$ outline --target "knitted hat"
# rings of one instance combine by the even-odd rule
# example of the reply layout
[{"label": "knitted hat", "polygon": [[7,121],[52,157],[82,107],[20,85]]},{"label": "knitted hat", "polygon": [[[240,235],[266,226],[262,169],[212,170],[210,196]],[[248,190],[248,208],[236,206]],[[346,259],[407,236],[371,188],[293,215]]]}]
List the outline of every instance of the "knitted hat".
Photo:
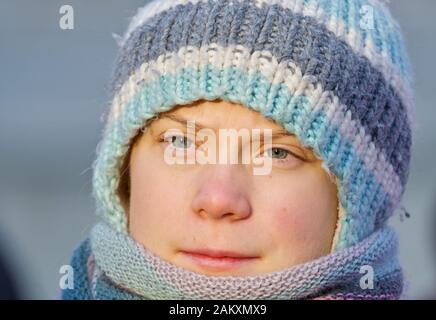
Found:
[{"label": "knitted hat", "polygon": [[360,0],[163,0],[151,2],[137,12],[120,42],[120,51],[113,75],[111,105],[102,139],[97,148],[97,157],[94,163],[93,190],[99,213],[118,231],[127,232],[127,217],[117,193],[121,175],[120,169],[133,138],[149,119],[178,105],[185,105],[201,99],[208,100],[220,99],[242,105],[259,112],[297,136],[302,145],[312,149],[317,157],[323,160],[323,167],[336,176],[341,210],[336,239],[336,249],[344,248],[357,243],[385,224],[388,217],[400,206],[409,172],[414,104],[409,63],[399,27],[382,1]]}]

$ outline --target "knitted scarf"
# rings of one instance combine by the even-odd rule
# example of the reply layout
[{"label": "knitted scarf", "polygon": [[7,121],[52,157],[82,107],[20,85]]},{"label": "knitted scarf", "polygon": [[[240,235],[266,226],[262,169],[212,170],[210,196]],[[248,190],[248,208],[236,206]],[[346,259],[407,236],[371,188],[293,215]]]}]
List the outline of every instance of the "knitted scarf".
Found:
[{"label": "knitted scarf", "polygon": [[[160,258],[147,250],[128,235],[116,231],[104,223],[98,223],[92,230],[90,238],[84,241],[74,253],[72,261],[75,276],[74,289],[65,289],[62,293],[63,299],[399,299],[403,288],[402,272],[397,259],[397,239],[394,231],[387,226],[378,230],[356,245],[330,254],[321,258],[276,272],[255,276],[209,276],[196,273],[176,266]],[[363,279],[366,275],[373,278],[372,284]]]}]

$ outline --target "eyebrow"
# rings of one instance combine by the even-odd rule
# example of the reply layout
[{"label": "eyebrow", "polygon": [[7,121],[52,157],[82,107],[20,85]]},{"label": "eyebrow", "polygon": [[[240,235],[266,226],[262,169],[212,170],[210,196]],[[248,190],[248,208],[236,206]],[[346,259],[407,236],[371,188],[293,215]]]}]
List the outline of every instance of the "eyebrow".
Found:
[{"label": "eyebrow", "polygon": [[[188,119],[186,119],[181,116],[174,114],[162,114],[159,119],[168,119],[177,122],[182,125],[185,126],[185,125],[189,127]],[[270,129],[272,130],[272,138],[288,137],[292,137],[295,138],[295,134],[289,132],[281,128],[279,129]],[[208,127],[202,124],[197,122],[197,120],[195,120],[195,127],[196,131],[200,131],[199,130],[208,128]],[[263,128],[265,129],[269,129],[271,128]]]}]

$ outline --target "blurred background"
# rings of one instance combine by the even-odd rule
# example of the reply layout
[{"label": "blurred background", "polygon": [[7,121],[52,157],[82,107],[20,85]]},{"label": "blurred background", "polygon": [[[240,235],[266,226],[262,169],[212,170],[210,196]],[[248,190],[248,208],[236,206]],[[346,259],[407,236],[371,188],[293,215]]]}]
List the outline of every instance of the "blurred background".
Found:
[{"label": "blurred background", "polygon": [[[69,263],[72,251],[86,236],[95,219],[94,204],[91,194],[91,167],[103,125],[101,118],[108,98],[107,87],[117,48],[112,33],[123,34],[129,19],[146,0],[90,0],[49,1],[0,0],[0,245],[0,252],[5,264],[0,266],[0,274],[8,273],[8,281],[0,276],[0,297],[15,297],[29,299],[56,299],[59,295],[60,266]],[[436,298],[436,132],[435,81],[436,23],[434,19],[436,12],[436,0],[389,0],[391,10],[402,26],[415,72],[418,128],[415,133],[410,178],[404,204],[412,216],[402,222],[396,217],[392,222],[400,237],[400,256],[408,279],[407,286],[409,298]],[[74,30],[63,30],[59,28],[60,8],[64,3],[74,7]]]}]

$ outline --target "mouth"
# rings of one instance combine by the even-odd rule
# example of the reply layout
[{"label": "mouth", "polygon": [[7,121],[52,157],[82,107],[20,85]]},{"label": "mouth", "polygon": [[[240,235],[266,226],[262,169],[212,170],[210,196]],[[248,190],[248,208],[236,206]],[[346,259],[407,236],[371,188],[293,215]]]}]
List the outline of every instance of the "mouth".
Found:
[{"label": "mouth", "polygon": [[231,251],[218,250],[204,249],[198,250],[181,250],[180,253],[191,263],[204,270],[211,271],[220,272],[234,270],[242,267],[254,262],[260,258],[259,256],[255,256]]}]

